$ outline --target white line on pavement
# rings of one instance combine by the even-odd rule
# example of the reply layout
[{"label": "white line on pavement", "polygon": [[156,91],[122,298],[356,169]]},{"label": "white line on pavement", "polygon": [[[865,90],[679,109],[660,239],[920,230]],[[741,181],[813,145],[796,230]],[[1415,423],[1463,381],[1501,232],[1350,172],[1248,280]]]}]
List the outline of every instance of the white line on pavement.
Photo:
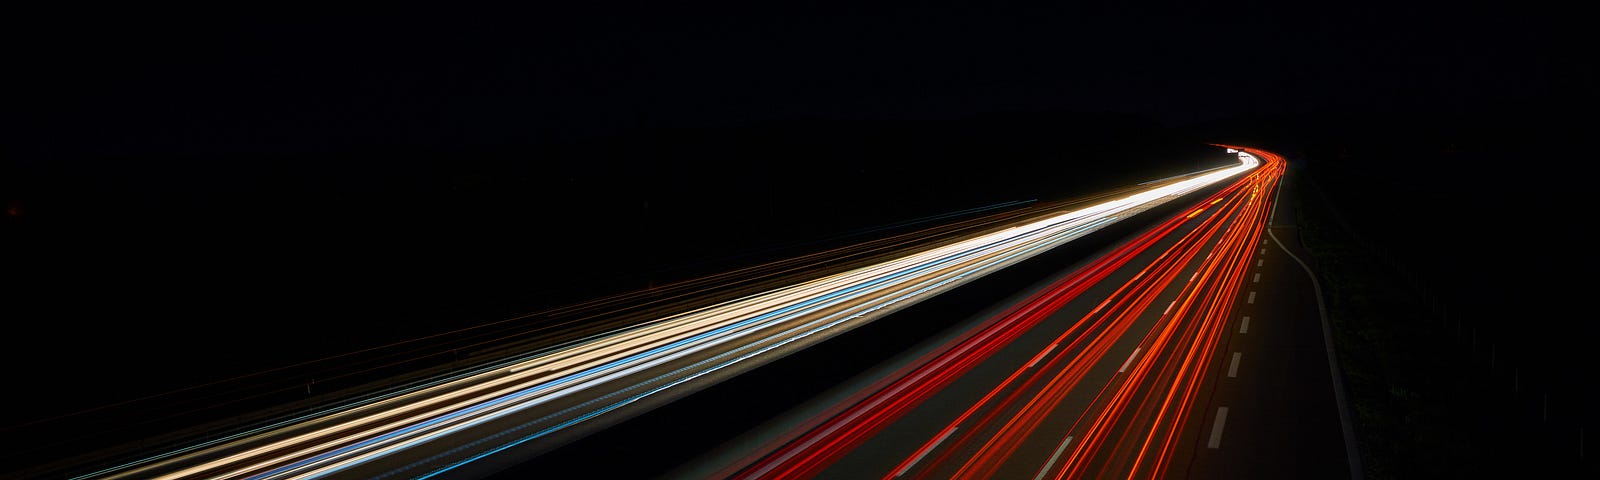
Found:
[{"label": "white line on pavement", "polygon": [[1120,373],[1124,372],[1141,350],[1142,347],[1137,347],[1128,358],[1122,366],[1118,371]]},{"label": "white line on pavement", "polygon": [[1073,439],[1073,436],[1067,436],[1061,445],[1057,448],[1055,452],[1034,479],[1035,480],[1040,480],[1044,478],[1050,469]]},{"label": "white line on pavement", "polygon": [[918,455],[914,460],[903,467],[895,475],[897,478],[905,473],[951,434],[960,428],[958,426],[957,428],[953,428],[941,435],[938,440],[933,443],[930,447]]},{"label": "white line on pavement", "polygon": [[1058,344],[1051,344],[1047,349],[1042,352],[1031,361],[1025,368],[1031,368],[1047,355],[1047,354],[1058,346]]},{"label": "white line on pavement", "polygon": [[1228,411],[1228,407],[1218,407],[1218,412],[1215,419],[1212,431],[1207,444],[1207,448],[1214,449],[1219,448],[1223,429]]}]

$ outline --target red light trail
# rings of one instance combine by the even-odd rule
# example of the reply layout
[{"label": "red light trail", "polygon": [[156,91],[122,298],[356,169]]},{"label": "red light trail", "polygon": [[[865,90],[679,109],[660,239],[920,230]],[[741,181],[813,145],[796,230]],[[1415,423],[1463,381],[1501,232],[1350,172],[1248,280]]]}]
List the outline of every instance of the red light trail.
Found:
[{"label": "red light trail", "polygon": [[[1199,440],[1197,400],[1216,371],[1217,361],[1246,272],[1271,213],[1271,199],[1286,166],[1281,157],[1260,150],[1233,147],[1261,161],[1259,168],[994,317],[821,413],[720,474],[737,479],[816,477],[873,436],[884,431],[1030,330],[1061,324],[1057,312],[1072,301],[1097,302],[1094,308],[1064,329],[937,430],[888,471],[881,478],[990,478],[1026,473],[1033,478],[1072,478],[1103,475],[1134,478],[1160,478],[1172,471],[1180,443]],[[1084,295],[1092,288],[1116,278],[1112,273],[1125,268],[1137,271],[1102,298]]]}]

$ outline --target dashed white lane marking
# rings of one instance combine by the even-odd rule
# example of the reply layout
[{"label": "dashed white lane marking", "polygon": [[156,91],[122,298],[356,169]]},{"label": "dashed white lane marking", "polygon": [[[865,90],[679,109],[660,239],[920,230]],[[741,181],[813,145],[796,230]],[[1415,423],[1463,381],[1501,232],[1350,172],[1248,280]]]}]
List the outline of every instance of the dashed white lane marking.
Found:
[{"label": "dashed white lane marking", "polygon": [[1136,348],[1124,363],[1118,371],[1120,373],[1124,372],[1138,354],[1141,351],[1142,347],[1136,347]]},{"label": "dashed white lane marking", "polygon": [[1058,344],[1052,344],[1045,350],[1035,357],[1025,368],[1031,368],[1047,355],[1047,354],[1058,346]]},{"label": "dashed white lane marking", "polygon": [[1249,325],[1251,317],[1247,316],[1243,316],[1242,319],[1240,328],[1239,333],[1243,334],[1248,332]]},{"label": "dashed white lane marking", "polygon": [[1214,423],[1207,445],[1211,449],[1216,449],[1220,447],[1220,442],[1228,411],[1228,407],[1218,407],[1218,411]]},{"label": "dashed white lane marking", "polygon": [[941,435],[936,441],[909,463],[896,472],[895,477],[899,477],[908,471],[913,466],[917,464],[924,457],[955,431],[959,429],[959,427],[953,428]]},{"label": "dashed white lane marking", "polygon": [[1259,258],[1256,266],[1259,267],[1263,265],[1263,260]]},{"label": "dashed white lane marking", "polygon": [[1040,480],[1044,478],[1050,469],[1074,438],[1071,436],[1067,436],[1060,446],[1059,446],[1038,474],[1034,478],[1034,480]]},{"label": "dashed white lane marking", "polygon": [[1253,277],[1252,283],[1259,283],[1260,277],[1260,273],[1255,273]]},{"label": "dashed white lane marking", "polygon": [[1254,303],[1256,296],[1256,292],[1254,291],[1250,291],[1247,299],[1247,303],[1252,304]]},{"label": "dashed white lane marking", "polygon": [[1230,378],[1237,378],[1237,371],[1241,357],[1242,353],[1240,352],[1233,352],[1232,359],[1230,365],[1227,376]]},{"label": "dashed white lane marking", "polygon": [[1262,248],[1260,251],[1260,254],[1265,254],[1266,252],[1266,248]]}]

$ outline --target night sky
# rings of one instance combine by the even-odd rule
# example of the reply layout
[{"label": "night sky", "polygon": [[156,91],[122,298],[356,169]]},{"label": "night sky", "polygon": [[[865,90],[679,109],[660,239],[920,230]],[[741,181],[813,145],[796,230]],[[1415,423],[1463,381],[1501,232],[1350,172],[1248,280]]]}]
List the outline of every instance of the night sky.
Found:
[{"label": "night sky", "polygon": [[19,117],[7,147],[41,160],[81,152],[264,152],[386,145],[463,147],[676,125],[716,125],[801,116],[896,118],[961,115],[999,110],[1050,109],[1127,112],[1175,125],[1236,116],[1333,110],[1458,112],[1559,101],[1551,92],[1582,85],[1575,21],[1561,23],[1558,11],[1465,2],[1279,2],[1163,5],[1140,2],[800,2],[795,5],[632,2],[562,2],[586,7],[456,7],[388,5],[380,9],[103,6],[10,17],[7,32],[11,114]]},{"label": "night sky", "polygon": [[[1397,127],[1422,117],[1434,128],[1512,128],[1528,133],[1577,114],[1595,75],[1580,44],[1581,17],[1523,2],[1241,2],[1221,6],[1204,2],[793,2],[525,2],[509,8],[380,3],[368,8],[224,2],[195,5],[63,5],[9,13],[3,21],[5,100],[0,127],[0,192],[8,269],[5,321],[20,329],[7,336],[10,365],[142,358],[170,367],[202,357],[238,369],[267,367],[287,357],[239,351],[246,339],[303,340],[277,349],[327,352],[461,325],[412,319],[409,328],[384,329],[375,304],[439,295],[438,305],[506,301],[514,287],[445,293],[446,283],[534,276],[559,225],[602,225],[610,212],[675,202],[671,188],[622,199],[624,185],[583,199],[561,195],[604,186],[606,172],[673,172],[662,161],[608,140],[687,130],[710,132],[785,122],[949,121],[990,114],[1056,112],[1179,132],[1221,132],[1219,139],[1282,139],[1233,127],[1273,125],[1273,118],[1341,119],[1350,133],[1379,124],[1393,138],[1408,135]],[[754,156],[747,163],[704,165],[701,177],[736,183],[793,167]],[[616,145],[612,157],[549,155],[550,145]],[[507,187],[469,199],[418,194],[485,184]],[[848,164],[861,172],[909,168],[902,158]],[[217,371],[167,371],[169,386],[208,378]],[[515,187],[548,192],[537,200],[502,201]],[[327,332],[287,335],[279,327],[311,323],[329,327]],[[621,243],[570,241],[598,252]],[[1026,175],[1020,167],[994,175]]]}]

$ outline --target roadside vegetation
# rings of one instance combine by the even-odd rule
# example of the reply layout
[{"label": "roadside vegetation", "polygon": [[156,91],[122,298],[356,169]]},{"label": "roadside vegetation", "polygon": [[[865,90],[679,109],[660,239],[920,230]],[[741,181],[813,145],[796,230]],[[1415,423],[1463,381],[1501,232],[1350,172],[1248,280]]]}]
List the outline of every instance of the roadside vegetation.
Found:
[{"label": "roadside vegetation", "polygon": [[1454,376],[1437,374],[1450,371],[1448,346],[1433,339],[1439,323],[1424,297],[1420,296],[1389,260],[1362,243],[1341,217],[1344,209],[1366,211],[1361,205],[1335,204],[1321,183],[1343,183],[1341,172],[1302,167],[1297,171],[1302,201],[1297,212],[1302,242],[1310,253],[1322,284],[1353,417],[1367,478],[1458,478],[1471,472],[1470,463],[1449,460],[1469,458],[1470,446],[1450,414],[1463,408],[1453,397]]},{"label": "roadside vegetation", "polygon": [[[1593,461],[1580,465],[1583,417],[1589,409],[1571,378],[1540,371],[1550,363],[1520,335],[1562,335],[1560,324],[1529,322],[1548,317],[1525,305],[1522,316],[1506,315],[1504,303],[1536,304],[1560,298],[1529,298],[1512,287],[1485,281],[1474,275],[1516,282],[1525,275],[1492,269],[1518,243],[1474,241],[1496,216],[1486,209],[1459,208],[1456,193],[1442,193],[1438,176],[1453,153],[1448,143],[1427,149],[1310,150],[1291,165],[1290,181],[1297,183],[1301,201],[1296,212],[1300,233],[1322,284],[1367,478],[1574,478],[1574,470],[1593,467]],[[1410,158],[1420,165],[1378,175],[1372,167]]]}]

